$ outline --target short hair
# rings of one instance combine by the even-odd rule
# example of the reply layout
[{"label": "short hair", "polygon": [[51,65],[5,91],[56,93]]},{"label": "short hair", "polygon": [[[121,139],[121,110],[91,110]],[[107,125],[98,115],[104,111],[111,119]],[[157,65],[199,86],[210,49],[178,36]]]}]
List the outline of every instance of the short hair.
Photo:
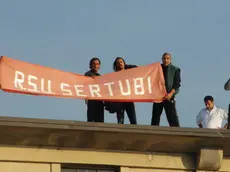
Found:
[{"label": "short hair", "polygon": [[210,101],[213,102],[214,100],[215,99],[211,96],[209,95],[204,97],[204,102]]},{"label": "short hair", "polygon": [[172,55],[170,53],[166,52],[162,55],[162,58],[167,55],[169,55],[171,58]]},{"label": "short hair", "polygon": [[113,65],[113,70],[116,71],[117,71],[116,62],[120,59],[123,61],[125,66],[126,66],[126,64],[125,60],[121,57],[117,57],[114,62]]},{"label": "short hair", "polygon": [[95,57],[94,57],[90,60],[89,65],[90,69],[92,65],[92,63],[96,60],[98,60],[100,65],[101,63],[101,62],[99,58]]}]

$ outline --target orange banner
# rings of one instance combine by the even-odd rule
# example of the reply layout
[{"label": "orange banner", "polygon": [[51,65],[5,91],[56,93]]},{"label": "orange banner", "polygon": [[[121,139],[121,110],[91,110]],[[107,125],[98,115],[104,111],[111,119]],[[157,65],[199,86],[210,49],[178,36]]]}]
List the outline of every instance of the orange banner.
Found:
[{"label": "orange banner", "polygon": [[16,93],[37,95],[84,99],[104,100],[111,101],[122,101],[145,102],[161,102],[163,98],[166,94],[164,77],[160,63],[155,63],[148,65],[130,69],[123,71],[111,73],[96,77],[94,79],[86,76],[80,75],[38,65],[28,63],[2,56],[0,60],[0,86],[3,91]]}]

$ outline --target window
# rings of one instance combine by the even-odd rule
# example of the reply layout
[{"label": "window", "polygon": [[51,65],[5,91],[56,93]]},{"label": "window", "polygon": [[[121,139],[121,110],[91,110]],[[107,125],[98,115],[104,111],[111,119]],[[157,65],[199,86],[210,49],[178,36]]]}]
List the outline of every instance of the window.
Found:
[{"label": "window", "polygon": [[66,168],[62,168],[61,172],[114,172],[114,170],[108,170],[94,169],[79,169],[81,168],[77,169],[71,169],[73,168],[70,169]]},{"label": "window", "polygon": [[103,166],[98,166],[90,165],[84,166],[86,165],[82,166],[84,165],[76,165],[70,164],[72,165],[62,165],[61,172],[118,172],[117,167]]}]

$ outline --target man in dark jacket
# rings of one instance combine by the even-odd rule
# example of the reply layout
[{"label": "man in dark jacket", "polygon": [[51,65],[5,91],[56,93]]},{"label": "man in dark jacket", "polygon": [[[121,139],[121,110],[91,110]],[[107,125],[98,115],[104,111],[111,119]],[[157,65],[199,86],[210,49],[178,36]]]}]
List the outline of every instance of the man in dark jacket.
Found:
[{"label": "man in dark jacket", "polygon": [[162,56],[162,66],[165,82],[165,83],[167,94],[165,97],[163,102],[161,103],[153,103],[152,118],[151,125],[155,125],[159,126],[161,114],[162,114],[163,108],[165,109],[166,115],[170,126],[179,127],[179,120],[177,115],[176,106],[176,102],[175,97],[179,90],[181,80],[180,73],[180,69],[177,67],[171,64],[171,54],[167,53],[164,53]]},{"label": "man in dark jacket", "polygon": [[[103,101],[95,100],[86,100],[87,108],[87,121],[90,122],[104,122],[104,103]],[[100,65],[101,63],[99,58],[94,57],[94,58],[91,59],[89,65],[90,69],[89,71],[85,73],[85,76],[93,77],[100,76],[100,74],[98,72],[100,68]]]}]

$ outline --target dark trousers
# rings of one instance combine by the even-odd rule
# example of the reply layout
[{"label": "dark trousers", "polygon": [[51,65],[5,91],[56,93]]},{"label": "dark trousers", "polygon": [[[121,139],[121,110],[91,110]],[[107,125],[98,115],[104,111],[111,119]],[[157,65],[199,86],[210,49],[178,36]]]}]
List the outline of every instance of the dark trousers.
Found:
[{"label": "dark trousers", "polygon": [[89,100],[87,106],[87,121],[90,122],[104,122],[104,105],[103,101],[101,101]]},{"label": "dark trousers", "polygon": [[121,104],[121,108],[117,113],[117,123],[120,124],[124,124],[124,116],[125,110],[127,114],[130,122],[130,124],[137,124],[136,116],[135,107],[134,103],[132,102],[122,102]]},{"label": "dark trousers", "polygon": [[152,118],[151,125],[155,125],[159,126],[161,114],[162,114],[163,108],[165,109],[166,116],[169,124],[170,126],[179,127],[179,120],[177,115],[176,106],[176,102],[175,100],[171,100],[171,101],[166,100],[161,103],[153,103]]}]

